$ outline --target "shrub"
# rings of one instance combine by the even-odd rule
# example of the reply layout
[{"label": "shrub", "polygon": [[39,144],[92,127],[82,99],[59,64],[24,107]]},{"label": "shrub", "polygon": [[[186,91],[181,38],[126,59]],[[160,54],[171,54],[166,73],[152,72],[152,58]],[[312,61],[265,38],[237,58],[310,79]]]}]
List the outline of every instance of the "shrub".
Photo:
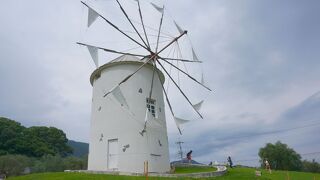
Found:
[{"label": "shrub", "polygon": [[5,174],[8,176],[12,176],[24,174],[26,169],[27,170],[30,166],[31,165],[31,161],[28,157],[20,155],[3,155],[5,156],[0,156],[0,174]]}]

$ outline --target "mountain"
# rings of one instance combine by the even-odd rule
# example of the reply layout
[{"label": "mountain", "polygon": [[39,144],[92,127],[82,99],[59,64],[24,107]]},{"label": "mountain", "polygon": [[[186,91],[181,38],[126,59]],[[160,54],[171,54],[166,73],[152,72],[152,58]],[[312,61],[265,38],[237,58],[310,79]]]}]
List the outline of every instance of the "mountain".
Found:
[{"label": "mountain", "polygon": [[68,140],[67,144],[71,147],[72,147],[73,151],[73,153],[71,155],[78,157],[82,157],[88,155],[89,148],[89,144],[87,143],[74,141],[72,140]]}]

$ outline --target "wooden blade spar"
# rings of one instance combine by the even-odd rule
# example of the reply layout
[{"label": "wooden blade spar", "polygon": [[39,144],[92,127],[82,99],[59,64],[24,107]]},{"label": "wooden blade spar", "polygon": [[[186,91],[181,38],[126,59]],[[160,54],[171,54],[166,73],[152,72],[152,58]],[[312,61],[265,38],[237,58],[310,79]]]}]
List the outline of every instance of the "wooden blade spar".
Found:
[{"label": "wooden blade spar", "polygon": [[119,1],[120,0],[116,0],[121,10],[125,16],[126,18],[129,22],[139,37],[147,48],[149,52],[151,52],[150,45],[147,44],[141,36],[140,34],[130,19],[128,15],[124,9]]},{"label": "wooden blade spar", "polygon": [[189,99],[181,89],[179,86],[174,80],[164,67],[160,62],[161,61],[157,61],[158,63],[162,68],[168,76],[178,89],[180,92],[185,98],[192,107],[194,110],[195,111],[196,111],[199,116],[203,119],[203,117],[200,113],[200,112],[197,111],[193,106],[193,105]]},{"label": "wooden blade spar", "polygon": [[95,12],[104,20],[115,29],[120,32],[120,33],[124,35],[131,40],[142,47],[149,52],[150,52],[150,49],[147,49],[149,48],[143,45],[133,38],[127,34],[122,30],[119,28],[114,24],[110,21],[100,14],[95,10],[89,6],[89,5],[82,1],[80,2],[85,5],[85,6],[89,8]]}]

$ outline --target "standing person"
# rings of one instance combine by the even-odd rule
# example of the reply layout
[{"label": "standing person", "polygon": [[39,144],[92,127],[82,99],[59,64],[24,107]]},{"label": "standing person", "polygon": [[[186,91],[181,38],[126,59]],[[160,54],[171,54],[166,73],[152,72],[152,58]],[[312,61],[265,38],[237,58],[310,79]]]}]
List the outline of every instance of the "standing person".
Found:
[{"label": "standing person", "polygon": [[230,168],[233,168],[233,164],[230,156],[228,156],[227,161],[229,162]]},{"label": "standing person", "polygon": [[271,168],[270,164],[266,158],[265,163],[266,170],[268,170],[271,175]]},{"label": "standing person", "polygon": [[192,150],[190,150],[187,154],[187,159],[190,164],[191,162],[191,158]]}]

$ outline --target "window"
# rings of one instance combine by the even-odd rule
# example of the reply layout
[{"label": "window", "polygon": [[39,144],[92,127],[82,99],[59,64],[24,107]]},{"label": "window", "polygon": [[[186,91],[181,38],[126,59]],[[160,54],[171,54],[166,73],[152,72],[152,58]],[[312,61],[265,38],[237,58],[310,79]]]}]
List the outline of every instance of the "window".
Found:
[{"label": "window", "polygon": [[156,104],[156,100],[147,98],[146,100],[148,111],[153,115],[151,116],[156,117],[156,109],[155,108]]}]

